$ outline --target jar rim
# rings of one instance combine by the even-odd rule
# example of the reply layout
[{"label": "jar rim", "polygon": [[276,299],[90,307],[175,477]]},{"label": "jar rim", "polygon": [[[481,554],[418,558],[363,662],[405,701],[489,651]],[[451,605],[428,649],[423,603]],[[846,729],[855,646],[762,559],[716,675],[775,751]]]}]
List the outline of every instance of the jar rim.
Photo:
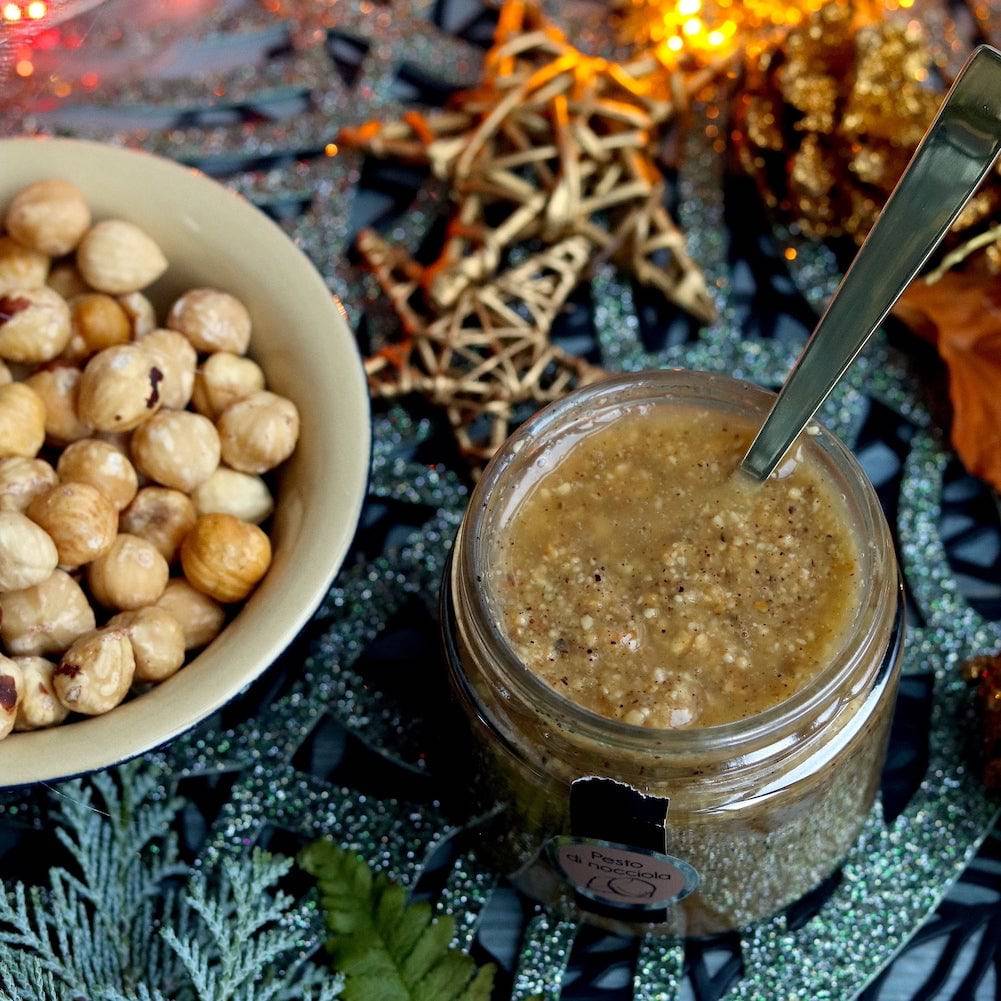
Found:
[{"label": "jar rim", "polygon": [[842,645],[817,675],[786,699],[758,713],[725,723],[680,729],[644,727],[609,718],[580,705],[548,684],[521,661],[489,605],[486,587],[473,587],[482,555],[484,522],[494,490],[524,447],[554,432],[601,399],[648,387],[652,403],[686,402],[738,406],[751,416],[767,413],[775,394],[756,385],[717,373],[679,369],[662,369],[616,375],[577,390],[537,412],[508,439],[488,465],[474,491],[456,543],[456,557],[453,561],[453,588],[466,584],[464,598],[470,603],[480,644],[487,646],[507,690],[538,711],[544,710],[581,736],[628,749],[681,755],[715,748],[736,752],[764,741],[773,742],[777,731],[794,730],[798,724],[822,711],[863,663],[872,662],[871,648],[892,618],[897,599],[897,573],[892,539],[875,491],[854,455],[838,437],[816,420],[811,425],[810,439],[838,469],[853,490],[845,499],[853,516],[860,518],[857,531],[862,569],[856,628],[847,631]]}]

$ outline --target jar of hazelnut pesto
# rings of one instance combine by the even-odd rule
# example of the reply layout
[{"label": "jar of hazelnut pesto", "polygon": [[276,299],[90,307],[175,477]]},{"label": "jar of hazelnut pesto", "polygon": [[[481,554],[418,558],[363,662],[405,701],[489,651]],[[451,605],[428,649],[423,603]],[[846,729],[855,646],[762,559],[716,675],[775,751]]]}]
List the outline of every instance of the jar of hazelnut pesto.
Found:
[{"label": "jar of hazelnut pesto", "polygon": [[772,401],[771,393],[707,372],[664,371],[620,376],[576,392],[535,415],[503,446],[476,487],[457,540],[442,596],[444,637],[453,692],[471,730],[476,774],[468,784],[474,807],[490,815],[478,849],[535,898],[611,929],[699,936],[733,929],[777,912],[830,876],[857,837],[877,791],[895,698],[902,641],[902,603],[892,539],[873,489],[851,453],[827,430],[812,425],[768,482],[753,484],[737,466]]}]

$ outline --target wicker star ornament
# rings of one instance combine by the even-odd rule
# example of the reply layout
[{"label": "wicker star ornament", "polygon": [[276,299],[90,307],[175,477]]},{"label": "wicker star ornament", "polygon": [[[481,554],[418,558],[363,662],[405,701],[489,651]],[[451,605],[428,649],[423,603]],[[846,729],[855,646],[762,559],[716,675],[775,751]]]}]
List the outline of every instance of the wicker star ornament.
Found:
[{"label": "wicker star ornament", "polygon": [[481,84],[456,96],[451,108],[343,130],[339,141],[375,155],[426,164],[448,184],[456,206],[438,259],[425,267],[369,231],[361,235],[358,247],[399,314],[404,338],[368,360],[369,381],[375,394],[389,396],[419,391],[446,408],[464,454],[477,464],[487,460],[506,437],[519,404],[546,402],[598,375],[597,370],[550,344],[551,324],[574,287],[600,261],[611,260],[702,321],[714,319],[714,307],[702,275],[686,251],[684,237],[665,208],[664,180],[651,154],[664,126],[704,80],[671,74],[653,57],[622,64],[581,53],[533,6],[510,0],[501,9],[494,44],[486,56]]}]

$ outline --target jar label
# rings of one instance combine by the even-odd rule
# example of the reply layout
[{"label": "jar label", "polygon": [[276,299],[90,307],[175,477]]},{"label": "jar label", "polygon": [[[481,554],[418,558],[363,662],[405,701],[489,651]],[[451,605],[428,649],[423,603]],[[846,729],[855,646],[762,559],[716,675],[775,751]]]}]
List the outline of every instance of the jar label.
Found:
[{"label": "jar label", "polygon": [[581,895],[604,904],[626,908],[661,908],[690,894],[699,885],[699,876],[695,869],[685,861],[668,855],[602,840],[561,836],[551,840],[551,853],[558,867]]}]

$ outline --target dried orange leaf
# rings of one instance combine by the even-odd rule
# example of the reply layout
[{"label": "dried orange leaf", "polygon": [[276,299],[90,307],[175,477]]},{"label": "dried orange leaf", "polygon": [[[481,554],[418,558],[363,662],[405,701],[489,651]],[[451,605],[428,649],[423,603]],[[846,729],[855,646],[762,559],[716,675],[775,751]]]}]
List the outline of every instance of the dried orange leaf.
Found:
[{"label": "dried orange leaf", "polygon": [[949,272],[932,285],[919,280],[909,288],[896,307],[895,313],[919,335],[934,342],[948,369],[950,396],[954,412],[952,442],[968,471],[1001,489],[1001,281],[995,276]]}]

